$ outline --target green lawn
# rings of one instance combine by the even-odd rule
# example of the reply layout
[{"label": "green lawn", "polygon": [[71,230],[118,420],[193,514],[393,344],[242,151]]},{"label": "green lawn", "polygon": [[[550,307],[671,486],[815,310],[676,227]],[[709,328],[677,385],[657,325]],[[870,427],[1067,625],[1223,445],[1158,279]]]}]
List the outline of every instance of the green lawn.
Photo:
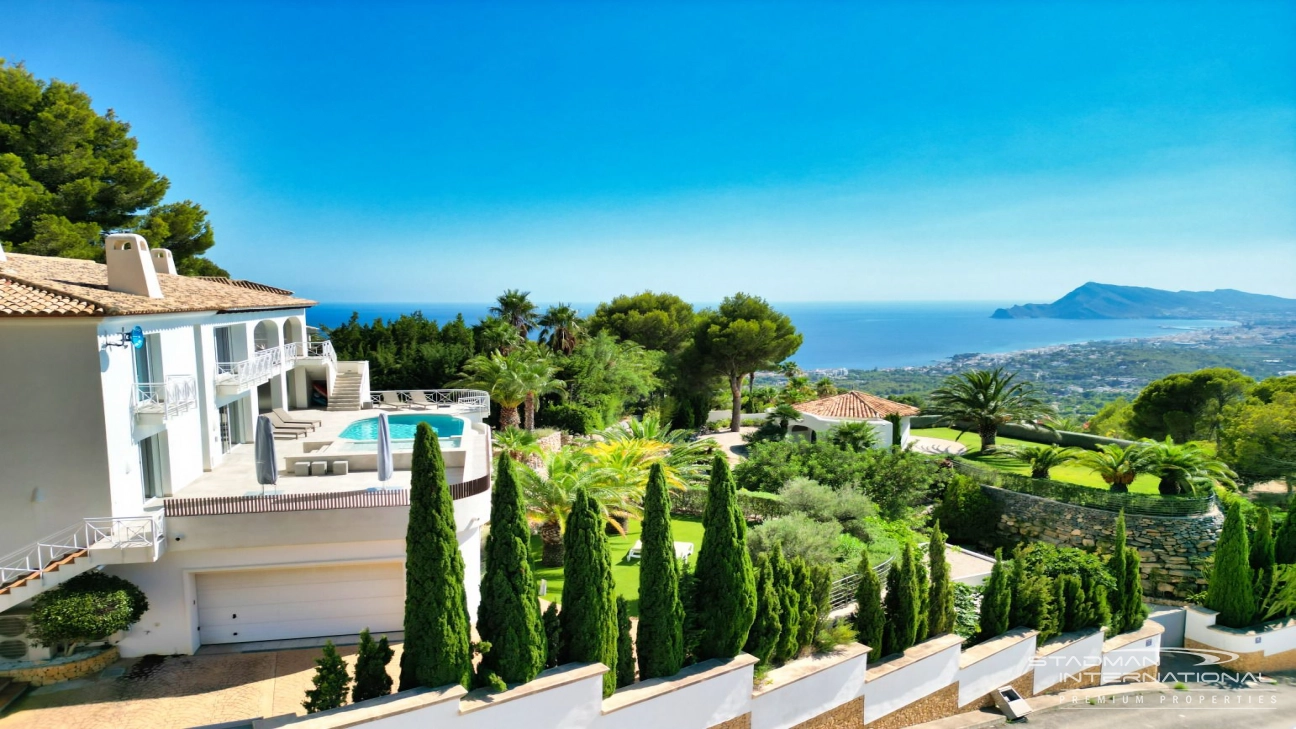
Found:
[{"label": "green lawn", "polygon": [[[639,559],[628,563],[625,558],[635,541],[640,540],[641,522],[631,520],[626,536],[609,536],[609,545],[613,562],[613,572],[618,594],[626,598],[632,615],[638,616],[639,580]],[[530,544],[533,569],[537,582],[542,579],[547,580],[547,593],[543,599],[560,603],[563,584],[562,568],[547,568],[540,566],[542,544],[539,537],[533,536]],[[700,520],[676,516],[671,519],[674,541],[691,543],[695,546],[690,560],[694,563],[701,547],[703,538],[703,528]]]},{"label": "green lawn", "polygon": [[[980,455],[979,436],[973,432],[964,433],[960,439],[958,430],[948,428],[914,429],[911,434],[956,441],[968,446],[969,450],[965,457],[969,460],[1004,471],[1025,474],[1029,473],[1028,467],[1005,454]],[[1050,479],[1100,489],[1109,489],[1109,485],[1088,469],[1078,465],[1068,465],[1050,470]],[[1157,477],[1141,473],[1130,486],[1130,493],[1159,494]],[[1001,446],[1025,446],[1038,444],[1010,438],[997,437],[997,444]]]}]

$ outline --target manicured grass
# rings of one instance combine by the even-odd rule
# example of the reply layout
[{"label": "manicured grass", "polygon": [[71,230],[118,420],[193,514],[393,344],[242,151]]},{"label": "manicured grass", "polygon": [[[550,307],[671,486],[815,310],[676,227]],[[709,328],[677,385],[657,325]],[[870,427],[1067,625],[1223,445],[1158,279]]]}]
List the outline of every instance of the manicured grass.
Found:
[{"label": "manicured grass", "polygon": [[[970,448],[964,457],[971,461],[1004,471],[1023,474],[1030,473],[1027,466],[1004,454],[980,455],[980,437],[974,432],[964,433],[960,439],[958,430],[948,428],[914,429],[911,434],[957,441]],[[1074,464],[1051,469],[1049,477],[1053,480],[1106,490],[1110,488],[1099,476],[1083,466]],[[1130,493],[1159,494],[1157,477],[1141,473],[1130,486]],[[998,437],[996,441],[998,446],[1026,446],[1038,444],[1011,438]]]},{"label": "manicured grass", "polygon": [[[613,563],[612,571],[618,594],[626,598],[632,615],[638,616],[639,588],[640,581],[639,560],[628,562],[624,559],[636,540],[640,540],[641,522],[632,520],[624,536],[610,535],[608,539]],[[547,568],[540,566],[542,543],[538,536],[533,536],[530,545],[533,568],[537,582],[542,579],[547,580],[547,593],[543,599],[561,603],[563,580],[562,568]],[[690,562],[695,562],[703,541],[703,528],[700,520],[686,517],[672,516],[673,541],[693,543],[694,547]]]}]

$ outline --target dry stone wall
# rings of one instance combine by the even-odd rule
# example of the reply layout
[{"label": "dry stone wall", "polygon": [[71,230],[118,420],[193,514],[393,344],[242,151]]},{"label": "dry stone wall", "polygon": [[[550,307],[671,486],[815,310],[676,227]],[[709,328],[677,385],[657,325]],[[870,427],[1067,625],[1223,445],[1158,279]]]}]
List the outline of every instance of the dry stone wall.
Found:
[{"label": "dry stone wall", "polygon": [[[1206,582],[1202,568],[1203,562],[1212,555],[1223,523],[1223,516],[1216,508],[1209,514],[1186,517],[1164,517],[1126,514],[1127,543],[1140,552],[1144,594],[1150,597],[1181,598],[1204,589]],[[989,486],[982,486],[983,490],[999,507],[1001,516],[995,527],[999,535],[1012,541],[1043,541],[1057,545],[1080,548],[1106,555],[1111,551],[1117,513],[1078,506]]]}]

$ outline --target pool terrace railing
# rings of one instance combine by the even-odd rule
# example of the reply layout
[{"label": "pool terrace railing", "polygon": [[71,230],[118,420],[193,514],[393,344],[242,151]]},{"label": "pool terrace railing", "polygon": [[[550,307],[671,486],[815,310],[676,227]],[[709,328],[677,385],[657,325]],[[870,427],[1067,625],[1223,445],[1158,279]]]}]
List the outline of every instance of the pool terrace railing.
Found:
[{"label": "pool terrace railing", "polygon": [[1129,514],[1177,517],[1195,516],[1210,513],[1214,505],[1214,495],[1160,495],[1117,492],[1047,479],[1040,479],[977,465],[961,459],[952,459],[951,462],[956,470],[975,479],[979,484],[1084,507],[1108,511],[1124,511]]},{"label": "pool terrace railing", "polygon": [[400,407],[417,410],[448,410],[461,412],[490,413],[490,397],[486,391],[467,389],[441,389],[437,390],[419,389],[403,389],[401,390],[374,390],[370,392],[371,403],[375,408],[392,407]]},{"label": "pool terrace railing", "polygon": [[[406,488],[368,489],[342,492],[183,498],[168,498],[164,500],[164,511],[167,517],[210,516],[384,507],[408,507],[410,503],[410,491]],[[489,492],[492,477],[486,475],[468,481],[449,485],[453,500],[458,500]]]}]

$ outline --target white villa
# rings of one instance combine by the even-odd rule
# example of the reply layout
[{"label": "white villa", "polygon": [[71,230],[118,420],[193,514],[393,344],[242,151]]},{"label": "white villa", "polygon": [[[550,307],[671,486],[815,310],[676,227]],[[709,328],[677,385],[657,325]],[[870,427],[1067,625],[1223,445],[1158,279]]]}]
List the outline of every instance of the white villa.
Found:
[{"label": "white villa", "polygon": [[877,434],[878,447],[884,448],[892,445],[895,426],[888,418],[899,418],[899,444],[902,448],[908,445],[910,436],[910,419],[921,412],[918,408],[859,391],[849,391],[837,395],[797,404],[793,406],[801,415],[801,419],[791,425],[789,435],[793,437],[814,438],[844,423],[851,422],[866,422],[873,426]]},{"label": "white villa", "polygon": [[[40,658],[21,630],[32,598],[73,575],[98,567],[133,581],[146,592],[151,608],[118,643],[122,656],[195,653],[202,645],[355,634],[363,628],[392,633],[403,629],[404,545],[409,497],[409,441],[415,421],[425,420],[437,427],[452,487],[470,606],[475,615],[480,568],[479,533],[489,516],[490,432],[482,422],[490,403],[480,391],[369,393],[367,362],[338,362],[328,341],[310,342],[305,311],[314,304],[285,290],[246,281],[178,276],[168,250],[151,250],[139,235],[108,235],[105,263],[0,253],[0,629],[0,659]],[[256,481],[252,444],[257,416],[277,409],[293,420],[276,439],[280,478],[265,488]],[[380,485],[376,473],[371,401],[394,407],[396,475]]]}]

